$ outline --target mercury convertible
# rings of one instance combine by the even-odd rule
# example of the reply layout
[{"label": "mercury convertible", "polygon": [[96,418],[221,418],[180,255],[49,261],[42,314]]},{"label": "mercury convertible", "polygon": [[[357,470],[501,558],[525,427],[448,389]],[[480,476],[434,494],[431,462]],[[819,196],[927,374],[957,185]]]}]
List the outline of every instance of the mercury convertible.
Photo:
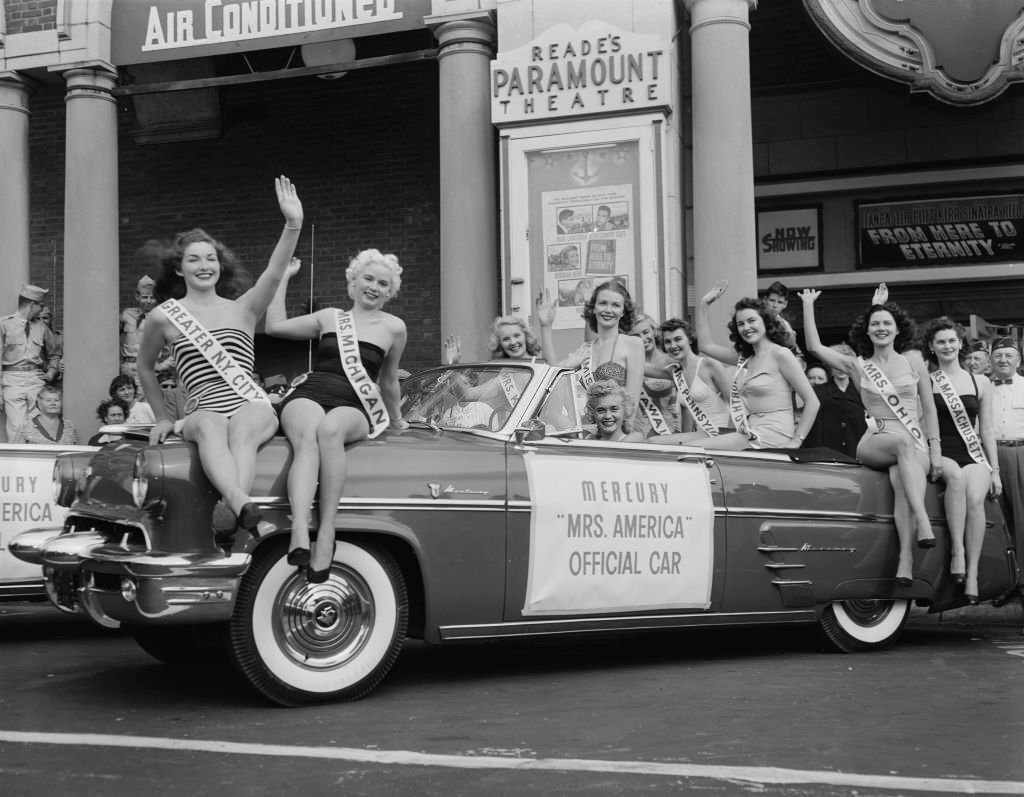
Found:
[{"label": "mercury convertible", "polygon": [[[912,587],[896,585],[897,544],[888,476],[826,450],[707,452],[700,448],[649,443],[609,443],[585,439],[573,373],[544,363],[495,362],[428,369],[402,383],[402,413],[410,428],[351,445],[348,482],[339,507],[336,555],[327,584],[312,584],[285,560],[290,526],[286,482],[291,453],[281,436],[261,448],[253,494],[264,515],[256,537],[240,531],[229,546],[215,539],[209,520],[218,496],[202,472],[195,445],[174,439],[156,447],[130,436],[97,452],[60,455],[53,472],[56,500],[69,509],[62,525],[34,529],[18,536],[9,546],[18,559],[42,565],[50,597],[61,610],[82,611],[100,625],[125,627],[145,650],[167,663],[201,662],[213,653],[226,655],[241,677],[263,696],[284,705],[363,697],[383,680],[408,637],[432,643],[537,636],[571,638],[598,633],[783,624],[816,627],[827,646],[845,652],[885,649],[899,637],[914,601],[935,611],[966,605],[965,596],[948,574],[949,542],[937,489],[930,486],[927,503],[939,545],[917,553]],[[991,501],[978,587],[982,599],[998,596],[1017,583],[1019,572],[1002,516]]]}]

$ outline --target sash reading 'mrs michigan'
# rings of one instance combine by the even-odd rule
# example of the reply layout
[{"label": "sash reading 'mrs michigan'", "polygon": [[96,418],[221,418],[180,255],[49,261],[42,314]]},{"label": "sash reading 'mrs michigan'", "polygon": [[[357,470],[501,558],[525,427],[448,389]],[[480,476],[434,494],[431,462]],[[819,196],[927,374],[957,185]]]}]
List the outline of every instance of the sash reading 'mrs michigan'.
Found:
[{"label": "sash reading 'mrs michigan'", "polygon": [[[251,375],[193,315],[177,300],[172,298],[164,302],[159,308],[179,331],[190,340],[198,351],[236,394],[247,401],[264,401],[269,403],[269,397],[254,381]],[[192,412],[198,404],[198,397],[192,397],[186,405],[186,413]]]},{"label": "sash reading 'mrs michigan'", "polygon": [[358,347],[358,340],[353,318],[348,311],[336,310],[335,320],[337,340],[342,367],[370,420],[370,439],[378,436],[390,425],[390,418],[377,384],[370,379],[362,363]]}]

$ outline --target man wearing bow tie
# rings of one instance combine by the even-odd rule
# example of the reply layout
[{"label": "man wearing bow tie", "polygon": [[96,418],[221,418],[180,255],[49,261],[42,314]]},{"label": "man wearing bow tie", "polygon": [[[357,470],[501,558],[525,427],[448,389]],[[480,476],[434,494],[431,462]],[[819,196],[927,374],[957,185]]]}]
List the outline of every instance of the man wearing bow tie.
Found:
[{"label": "man wearing bow tie", "polygon": [[[1004,516],[1012,533],[1019,563],[1024,562],[1024,378],[1017,373],[1021,360],[1021,352],[1015,340],[1010,337],[994,339],[991,352],[993,393],[993,425],[997,444],[998,464],[1003,485],[1003,492],[999,499]],[[1020,595],[1024,605],[1024,593]]]},{"label": "man wearing bow tie", "polygon": [[54,335],[39,319],[47,289],[25,283],[21,287],[17,312],[0,318],[0,394],[6,422],[6,440],[12,440],[15,432],[24,422],[40,390],[46,382],[51,382],[57,375],[60,356]]}]

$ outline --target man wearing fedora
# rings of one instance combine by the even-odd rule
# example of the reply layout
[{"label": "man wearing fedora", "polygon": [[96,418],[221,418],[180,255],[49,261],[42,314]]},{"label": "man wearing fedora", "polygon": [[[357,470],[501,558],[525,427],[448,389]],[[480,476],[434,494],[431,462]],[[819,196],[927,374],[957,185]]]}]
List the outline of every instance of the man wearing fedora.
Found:
[{"label": "man wearing fedora", "polygon": [[[1014,540],[1018,563],[1024,562],[1024,378],[1017,372],[1021,362],[1020,348],[1012,336],[994,339],[991,350],[993,394],[993,429],[997,443],[998,465],[1003,486],[1000,504]],[[1010,595],[993,602],[999,606],[1006,603]],[[1024,606],[1024,593],[1018,593]]]},{"label": "man wearing fedora", "polygon": [[42,386],[54,380],[59,370],[60,353],[54,334],[39,318],[48,290],[25,283],[21,288],[16,312],[0,318],[0,394],[2,398],[7,440],[13,439],[15,431],[23,424]]}]

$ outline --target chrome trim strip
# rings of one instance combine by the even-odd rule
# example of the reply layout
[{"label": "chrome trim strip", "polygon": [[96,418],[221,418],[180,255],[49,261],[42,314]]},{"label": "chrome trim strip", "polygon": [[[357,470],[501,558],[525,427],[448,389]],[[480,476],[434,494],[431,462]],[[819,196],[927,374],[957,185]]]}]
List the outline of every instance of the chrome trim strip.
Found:
[{"label": "chrome trim strip", "polygon": [[726,506],[726,513],[731,516],[756,517],[779,520],[791,520],[795,519],[828,521],[845,520],[864,522],[893,522],[893,515],[880,515],[869,513],[791,509],[750,508],[744,507],[738,508]]},{"label": "chrome trim strip", "polygon": [[781,579],[775,578],[771,583],[778,586],[812,586],[814,582],[810,580],[795,580]]},{"label": "chrome trim strip", "polygon": [[688,614],[620,616],[600,618],[586,617],[551,620],[521,621],[505,623],[440,626],[439,630],[442,640],[543,636],[547,635],[597,633],[609,631],[638,630],[671,627],[733,625],[763,623],[769,624],[784,623],[808,623],[817,621],[817,614],[813,609],[769,612],[722,613],[695,612]]},{"label": "chrome trim strip", "polygon": [[801,549],[794,547],[786,547],[778,546],[762,545],[757,547],[757,551],[763,553],[790,552],[797,552]]},{"label": "chrome trim strip", "polygon": [[801,569],[805,567],[805,564],[793,564],[769,562],[765,564],[766,568],[775,570],[784,569]]}]

